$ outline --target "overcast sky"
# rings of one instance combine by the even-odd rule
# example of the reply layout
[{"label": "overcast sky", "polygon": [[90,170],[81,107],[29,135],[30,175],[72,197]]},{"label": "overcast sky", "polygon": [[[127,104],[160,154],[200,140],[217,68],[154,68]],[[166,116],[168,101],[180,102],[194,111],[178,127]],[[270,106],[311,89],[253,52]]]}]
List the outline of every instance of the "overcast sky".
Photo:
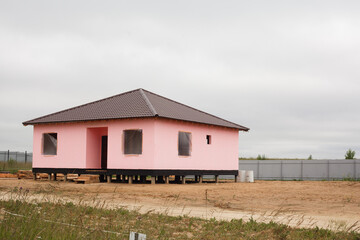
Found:
[{"label": "overcast sky", "polygon": [[360,153],[360,1],[205,1],[28,1],[0,0],[0,150],[32,151],[32,126],[23,127],[22,122],[50,113],[138,88],[143,88],[250,128],[249,132],[239,134],[239,157],[256,157],[259,153],[271,157],[307,158],[311,153],[314,158],[343,158],[347,149],[351,148]]}]

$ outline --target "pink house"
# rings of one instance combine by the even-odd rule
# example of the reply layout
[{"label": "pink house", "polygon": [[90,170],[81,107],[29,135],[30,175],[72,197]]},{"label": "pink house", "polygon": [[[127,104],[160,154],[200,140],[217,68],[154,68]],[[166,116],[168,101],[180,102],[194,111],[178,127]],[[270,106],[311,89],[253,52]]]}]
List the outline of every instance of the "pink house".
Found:
[{"label": "pink house", "polygon": [[125,179],[130,182],[137,180],[139,175],[142,181],[148,176],[152,176],[152,180],[169,181],[168,175],[175,175],[178,181],[182,176],[184,183],[186,175],[195,175],[197,179],[201,181],[201,175],[238,175],[238,132],[250,130],[245,127],[225,120],[182,104],[142,89],[138,89],[37,118],[23,123],[23,125],[34,125],[33,144],[33,173],[58,173],[99,174],[103,179],[106,175],[111,182],[111,175],[116,175],[118,180]]}]

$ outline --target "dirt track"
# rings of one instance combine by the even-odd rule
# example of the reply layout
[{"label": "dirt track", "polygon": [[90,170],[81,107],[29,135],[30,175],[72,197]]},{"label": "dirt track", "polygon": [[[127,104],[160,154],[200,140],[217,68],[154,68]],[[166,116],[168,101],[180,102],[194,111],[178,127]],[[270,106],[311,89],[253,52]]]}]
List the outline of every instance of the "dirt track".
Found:
[{"label": "dirt track", "polygon": [[136,209],[142,212],[154,211],[159,212],[164,212],[171,215],[188,215],[206,218],[214,217],[220,219],[244,218],[245,220],[251,217],[260,221],[268,221],[273,220],[291,225],[308,227],[315,226],[337,229],[344,229],[356,224],[352,229],[359,227],[360,231],[360,216],[360,182],[293,181],[258,181],[254,183],[218,183],[188,184],[184,185],[176,184],[167,185],[163,184],[152,185],[148,184],[135,184],[131,185],[116,183],[98,183],[83,185],[72,183],[10,179],[0,180],[0,190],[2,196],[6,196],[12,189],[22,187],[22,191],[29,190],[31,195],[40,197],[47,196],[68,201],[81,201],[86,204],[105,202],[107,207],[126,207],[130,209]]}]

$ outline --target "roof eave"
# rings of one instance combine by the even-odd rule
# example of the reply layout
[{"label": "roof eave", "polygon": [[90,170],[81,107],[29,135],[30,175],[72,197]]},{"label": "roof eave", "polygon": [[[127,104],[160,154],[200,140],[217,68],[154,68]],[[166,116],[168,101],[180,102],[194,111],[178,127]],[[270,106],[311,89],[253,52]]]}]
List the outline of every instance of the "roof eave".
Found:
[{"label": "roof eave", "polygon": [[[236,126],[232,127],[223,125],[213,124],[201,122],[194,121],[190,121],[179,119],[163,117],[157,115],[155,116],[144,116],[138,117],[120,118],[116,118],[98,119],[78,120],[61,121],[41,122],[36,122],[28,121],[21,123],[25,126],[32,125],[49,124],[68,123],[82,122],[97,121],[117,120],[126,119],[146,118],[154,118],[159,117],[165,119],[170,119],[180,121],[197,123],[200,124],[211,125],[215,126],[228,128],[232,129],[236,129],[240,131],[244,131],[246,132],[250,130],[251,129],[241,126]],[[238,124],[233,124],[236,125]]]},{"label": "roof eave", "polygon": [[21,123],[25,126],[30,125],[49,124],[68,123],[88,122],[93,121],[105,121],[114,120],[131,119],[148,118],[154,118],[158,116],[138,116],[136,117],[132,117],[116,118],[112,118],[94,119],[76,120],[60,121],[56,121],[40,122],[36,122],[28,121]]}]

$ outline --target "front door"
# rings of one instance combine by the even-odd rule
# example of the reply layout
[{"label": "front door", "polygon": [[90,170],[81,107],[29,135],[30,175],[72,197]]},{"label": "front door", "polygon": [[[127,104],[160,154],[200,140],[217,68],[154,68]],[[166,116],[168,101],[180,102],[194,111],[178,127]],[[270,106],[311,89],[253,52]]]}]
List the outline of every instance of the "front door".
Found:
[{"label": "front door", "polygon": [[107,148],[108,142],[108,136],[102,136],[101,147],[101,169],[107,169],[107,150],[108,146]]}]

